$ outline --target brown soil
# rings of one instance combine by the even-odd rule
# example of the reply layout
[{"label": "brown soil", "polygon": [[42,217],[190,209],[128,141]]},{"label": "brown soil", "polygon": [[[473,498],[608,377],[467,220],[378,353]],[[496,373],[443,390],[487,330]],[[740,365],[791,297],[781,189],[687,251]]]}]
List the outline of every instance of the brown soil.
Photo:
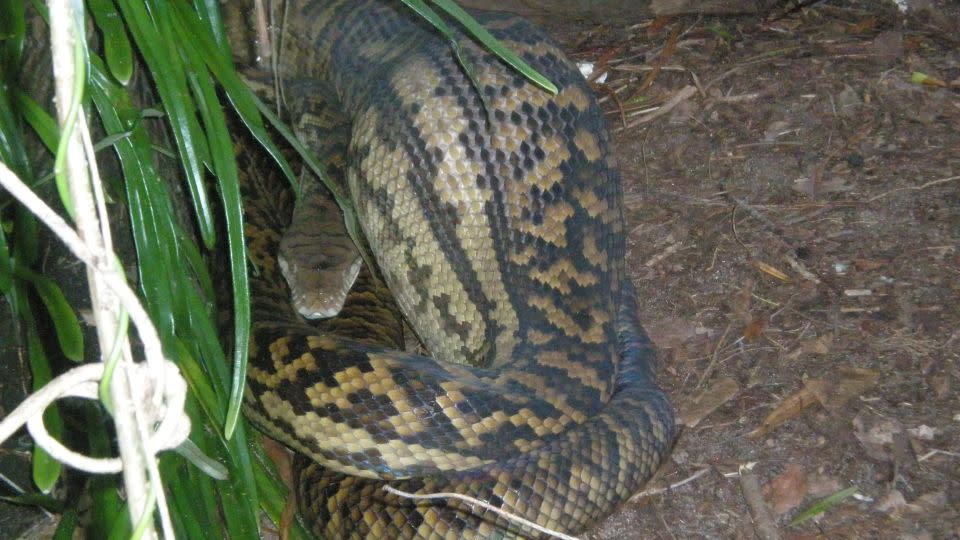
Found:
[{"label": "brown soil", "polygon": [[[575,58],[610,68],[609,80],[598,87],[614,133],[625,186],[630,234],[628,263],[642,300],[644,323],[660,351],[660,379],[672,397],[683,426],[672,455],[648,489],[686,482],[658,494],[636,498],[594,531],[591,538],[960,538],[960,129],[960,5],[930,2],[905,14],[889,2],[823,2],[801,10],[764,17],[659,19],[635,25],[555,29]],[[789,522],[824,498],[849,487],[856,491],[800,525]],[[737,474],[740,467],[754,463],[751,474]],[[930,77],[924,82],[911,79],[915,72]]]}]

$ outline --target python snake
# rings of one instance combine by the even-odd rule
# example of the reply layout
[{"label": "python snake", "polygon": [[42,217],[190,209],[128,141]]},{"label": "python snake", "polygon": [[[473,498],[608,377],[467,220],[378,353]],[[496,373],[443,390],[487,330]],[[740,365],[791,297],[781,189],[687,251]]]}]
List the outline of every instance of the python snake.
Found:
[{"label": "python snake", "polygon": [[[248,250],[256,269],[251,280],[254,320],[245,411],[259,427],[310,459],[301,462],[298,492],[302,514],[317,536],[353,538],[479,538],[536,537],[540,534],[459,500],[411,501],[381,490],[384,484],[415,493],[453,492],[471,496],[549,528],[575,533],[585,529],[642,486],[670,447],[674,430],[672,408],[654,379],[652,347],[639,325],[633,288],[625,274],[625,240],[621,188],[601,113],[580,73],[544,33],[518,17],[500,14],[475,15],[491,33],[559,87],[557,96],[538,89],[454,28],[454,35],[477,82],[473,85],[445,39],[397,0],[331,1],[291,2],[280,65],[290,116],[299,120],[301,135],[319,153],[348,192],[389,294],[376,289],[374,275],[364,270],[339,316],[320,323],[307,323],[294,311],[277,262],[283,229],[290,223],[289,198],[254,180],[244,187]],[[431,356],[405,353],[393,299]],[[294,223],[297,230],[310,229],[309,221]]]}]

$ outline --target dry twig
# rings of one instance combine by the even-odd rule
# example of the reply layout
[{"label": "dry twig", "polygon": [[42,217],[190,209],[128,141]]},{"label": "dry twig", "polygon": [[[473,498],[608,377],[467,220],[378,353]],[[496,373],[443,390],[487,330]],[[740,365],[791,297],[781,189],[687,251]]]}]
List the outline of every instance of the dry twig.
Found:
[{"label": "dry twig", "polygon": [[768,507],[764,501],[759,482],[752,469],[757,463],[749,463],[740,466],[739,471],[741,488],[751,514],[757,536],[762,540],[780,540],[781,536]]},{"label": "dry twig", "polygon": [[537,531],[562,540],[580,540],[576,537],[566,534],[542,526],[513,513],[509,512],[478,499],[458,493],[446,492],[427,494],[417,494],[399,490],[388,485],[386,485],[382,488],[389,493],[414,500],[451,499],[457,499],[475,505],[479,506],[521,526],[528,527]]}]

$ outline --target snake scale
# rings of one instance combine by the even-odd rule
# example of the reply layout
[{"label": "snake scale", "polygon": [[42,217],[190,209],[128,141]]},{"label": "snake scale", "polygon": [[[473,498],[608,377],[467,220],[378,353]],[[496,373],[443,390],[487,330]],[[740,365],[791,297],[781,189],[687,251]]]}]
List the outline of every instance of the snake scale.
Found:
[{"label": "snake scale", "polygon": [[[516,17],[502,14],[475,15],[492,34],[560,88],[556,96],[537,88],[454,28],[454,35],[475,78],[474,85],[456,60],[447,41],[397,0],[291,2],[280,65],[291,117],[300,119],[301,133],[348,191],[389,294],[375,288],[375,275],[364,269],[338,317],[310,324],[294,311],[277,262],[283,231],[290,221],[288,200],[256,182],[244,186],[248,248],[256,269],[252,278],[254,321],[245,411],[260,428],[300,452],[298,497],[302,516],[318,536],[342,538],[487,538],[538,537],[540,533],[507,521],[491,511],[454,499],[413,501],[382,491],[384,484],[415,493],[453,492],[471,496],[549,528],[575,533],[585,529],[642,486],[670,447],[674,431],[672,407],[654,379],[652,346],[639,325],[633,288],[625,274],[625,241],[621,188],[601,113],[577,69],[541,30]],[[397,307],[431,355],[404,353]]]}]

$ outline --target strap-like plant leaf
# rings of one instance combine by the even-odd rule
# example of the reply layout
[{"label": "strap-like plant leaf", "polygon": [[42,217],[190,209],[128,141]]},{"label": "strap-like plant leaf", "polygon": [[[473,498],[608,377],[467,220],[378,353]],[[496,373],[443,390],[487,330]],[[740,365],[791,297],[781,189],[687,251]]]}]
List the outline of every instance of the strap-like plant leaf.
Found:
[{"label": "strap-like plant leaf", "polygon": [[15,94],[17,100],[16,104],[22,117],[34,131],[46,148],[51,152],[55,152],[59,139],[59,129],[54,119],[38,104],[28,95],[23,92],[19,91]]},{"label": "strap-like plant leaf", "polygon": [[858,488],[855,486],[851,486],[830,495],[818,501],[796,516],[787,526],[793,526],[799,524],[827,511],[831,508],[857,492]]},{"label": "strap-like plant leaf", "polygon": [[60,287],[52,280],[42,275],[33,272],[22,266],[15,266],[14,271],[16,277],[29,281],[33,286],[45,307],[53,324],[56,336],[61,349],[65,357],[77,363],[83,359],[84,341],[82,332],[76,314],[67,301]]},{"label": "strap-like plant leaf", "polygon": [[[132,35],[145,60],[167,114],[169,124],[172,129],[190,193],[195,215],[204,244],[211,249],[215,243],[215,226],[201,166],[205,161],[209,161],[209,151],[199,121],[194,113],[196,105],[187,87],[186,76],[187,70],[182,60],[169,20],[169,7],[165,1],[152,2],[121,2],[120,6]],[[146,8],[149,3],[151,11]]]},{"label": "strap-like plant leaf", "polygon": [[133,58],[131,46],[119,14],[111,0],[86,0],[96,24],[102,33],[105,59],[111,73],[122,85],[126,86],[132,77],[133,69]]},{"label": "strap-like plant leaf", "polygon": [[60,522],[59,522],[52,538],[52,540],[72,540],[75,531],[79,523],[79,517],[75,509],[69,509],[61,515]]},{"label": "strap-like plant leaf", "polygon": [[[512,51],[504,46],[471,16],[451,0],[433,0],[431,1],[455,19],[475,38],[498,57],[539,87],[553,94],[557,94],[558,90],[553,83],[530,66]],[[428,19],[432,23],[433,19]]]},{"label": "strap-like plant leaf", "polygon": [[[50,363],[42,344],[30,303],[27,298],[25,283],[21,281],[14,288],[8,296],[12,306],[18,311],[26,341],[27,358],[33,377],[32,387],[35,391],[47,384],[53,378]],[[62,471],[62,465],[41,448],[35,445],[32,460],[34,482],[42,493],[50,493]],[[58,408],[55,404],[47,408],[43,416],[45,426],[50,434],[60,440],[63,435],[63,424]]]}]

